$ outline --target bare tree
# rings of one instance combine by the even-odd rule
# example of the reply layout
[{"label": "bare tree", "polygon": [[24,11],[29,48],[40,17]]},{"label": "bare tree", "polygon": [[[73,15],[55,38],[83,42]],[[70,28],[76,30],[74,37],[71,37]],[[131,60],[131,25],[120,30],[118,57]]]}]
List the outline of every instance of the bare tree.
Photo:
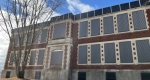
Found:
[{"label": "bare tree", "polygon": [[[0,24],[1,28],[7,33],[10,40],[10,47],[13,52],[14,58],[15,68],[17,77],[20,78],[24,78],[24,75],[27,62],[29,54],[34,42],[36,39],[37,36],[38,38],[39,33],[36,33],[36,31],[39,32],[43,29],[44,26],[42,27],[38,27],[37,23],[41,22],[44,24],[44,22],[49,21],[52,15],[55,13],[56,9],[62,5],[64,1],[62,0],[7,0],[5,6],[5,7],[0,6],[0,18],[1,16]],[[16,38],[18,41],[18,45],[16,42]],[[23,58],[21,61],[21,56],[23,56]],[[24,37],[26,37],[26,40],[24,40]],[[18,35],[18,37],[15,36]],[[31,39],[31,43],[30,41]],[[15,45],[17,44],[17,46]]]}]

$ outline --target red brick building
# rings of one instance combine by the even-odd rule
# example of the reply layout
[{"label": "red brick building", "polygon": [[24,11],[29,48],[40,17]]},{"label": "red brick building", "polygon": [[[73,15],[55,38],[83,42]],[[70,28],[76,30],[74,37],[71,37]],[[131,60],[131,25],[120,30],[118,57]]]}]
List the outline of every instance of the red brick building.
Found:
[{"label": "red brick building", "polygon": [[[40,36],[32,49],[29,59],[27,64],[25,77],[39,78],[42,80],[149,80],[150,78],[150,27],[150,8],[149,4],[145,4],[146,0],[142,0],[140,1],[136,1],[113,6],[100,9],[84,13],[73,15],[71,13],[56,17],[52,18],[51,22],[41,31]],[[3,72],[2,73],[2,77],[12,77],[15,75],[14,64],[8,64],[8,62],[11,57],[11,49],[9,49],[8,52]]]}]

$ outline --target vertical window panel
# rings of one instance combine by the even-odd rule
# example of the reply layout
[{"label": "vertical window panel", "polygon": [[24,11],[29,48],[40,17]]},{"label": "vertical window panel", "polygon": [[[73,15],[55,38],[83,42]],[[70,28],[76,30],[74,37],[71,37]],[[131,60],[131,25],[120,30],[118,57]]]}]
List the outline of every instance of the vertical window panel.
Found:
[{"label": "vertical window panel", "polygon": [[40,79],[41,77],[41,71],[36,71],[35,75],[35,79]]},{"label": "vertical window panel", "polygon": [[137,50],[138,60],[139,63],[150,62],[150,46],[148,38],[147,40],[137,40],[136,43]]},{"label": "vertical window panel", "polygon": [[103,24],[104,22],[104,34],[109,34],[114,33],[114,29],[113,20],[113,16],[108,16],[110,17],[104,17],[103,22],[104,20]]},{"label": "vertical window panel", "polygon": [[100,19],[93,19],[95,20],[91,20],[91,36],[100,35]]},{"label": "vertical window panel", "polygon": [[129,5],[129,3],[123,3],[125,4],[120,4],[121,10],[126,10],[130,8]]},{"label": "vertical window panel", "polygon": [[134,30],[138,30],[145,29],[147,28],[146,24],[145,15],[143,10],[139,10],[141,11],[136,11],[132,12],[133,21],[134,29]]},{"label": "vertical window panel", "polygon": [[31,51],[30,61],[29,65],[35,65],[36,52],[36,49],[35,51]]},{"label": "vertical window panel", "polygon": [[23,33],[21,37],[21,45],[24,45],[25,37],[26,37],[26,33]]},{"label": "vertical window panel", "polygon": [[31,31],[27,37],[28,37],[28,44],[31,44],[32,38],[32,33]]},{"label": "vertical window panel", "polygon": [[42,30],[41,41],[40,40],[41,43],[46,42],[47,38],[47,36],[48,30],[46,29],[44,29]]},{"label": "vertical window panel", "polygon": [[19,37],[17,34],[15,37],[15,43],[14,41],[15,45],[16,47],[18,45]]},{"label": "vertical window panel", "polygon": [[14,59],[14,53],[11,53],[10,56],[10,60],[9,65],[13,65]]},{"label": "vertical window panel", "polygon": [[81,13],[81,19],[87,18],[87,12],[85,13]]},{"label": "vertical window panel", "polygon": [[94,11],[90,11],[89,13],[88,11],[88,17],[93,17],[94,15]]},{"label": "vertical window panel", "polygon": [[101,61],[100,53],[101,55],[100,50],[100,44],[93,44],[95,45],[91,45],[91,63],[100,63]]},{"label": "vertical window panel", "polygon": [[63,51],[53,51],[51,55],[51,65],[61,65],[62,63],[62,59]]},{"label": "vertical window panel", "polygon": [[79,46],[78,53],[78,63],[81,64],[86,64],[87,62],[87,45],[83,45],[85,46]]},{"label": "vertical window panel", "polygon": [[115,12],[120,11],[120,6],[119,5],[116,5],[111,7],[112,8],[112,12]]},{"label": "vertical window panel", "polygon": [[105,43],[104,45],[104,49],[105,59],[105,63],[116,63],[116,59],[115,50],[115,44],[113,43]]},{"label": "vertical window panel", "polygon": [[120,54],[120,62],[123,63],[133,63],[133,58],[132,53],[131,42],[129,41],[125,41],[127,42],[119,42]]},{"label": "vertical window panel", "polygon": [[66,28],[66,23],[62,23],[58,24],[55,24],[54,26],[53,39],[58,39],[65,38]]},{"label": "vertical window panel", "polygon": [[88,21],[83,21],[85,22],[80,22],[80,26],[79,37],[87,37],[88,31]]},{"label": "vertical window panel", "polygon": [[44,55],[45,50],[39,50],[38,58],[37,65],[43,65]]},{"label": "vertical window panel", "polygon": [[34,44],[38,43],[38,41],[40,33],[39,31],[35,31],[35,32],[34,36],[35,34]]},{"label": "vertical window panel", "polygon": [[125,14],[121,14],[117,15],[117,19],[118,27],[118,32],[124,32],[129,31],[129,27],[128,14],[126,12]]},{"label": "vertical window panel", "polygon": [[99,10],[95,10],[95,16],[96,16],[102,15],[102,9],[97,9]]}]

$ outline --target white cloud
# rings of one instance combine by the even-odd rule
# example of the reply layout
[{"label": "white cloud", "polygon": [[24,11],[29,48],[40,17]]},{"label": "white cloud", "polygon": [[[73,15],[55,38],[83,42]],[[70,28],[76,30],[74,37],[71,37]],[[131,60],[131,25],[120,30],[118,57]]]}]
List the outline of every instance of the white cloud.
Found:
[{"label": "white cloud", "polygon": [[91,6],[83,3],[79,0],[66,0],[69,5],[68,8],[71,12],[75,14],[78,13],[88,12],[89,11],[94,10],[94,7]]}]

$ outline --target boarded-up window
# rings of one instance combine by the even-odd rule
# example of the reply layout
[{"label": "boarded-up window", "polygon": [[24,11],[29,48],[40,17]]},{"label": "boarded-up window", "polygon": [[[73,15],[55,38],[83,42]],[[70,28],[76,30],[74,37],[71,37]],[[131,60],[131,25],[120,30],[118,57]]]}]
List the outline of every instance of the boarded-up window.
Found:
[{"label": "boarded-up window", "polygon": [[32,33],[31,31],[27,37],[28,37],[28,44],[31,44],[32,38]]},{"label": "boarded-up window", "polygon": [[93,19],[95,20],[91,20],[91,36],[100,35],[100,19]]},{"label": "boarded-up window", "polygon": [[6,77],[4,78],[10,78],[10,76],[11,72],[9,71],[6,72]]},{"label": "boarded-up window", "polygon": [[79,37],[87,37],[88,29],[88,22],[86,21],[82,22],[80,22],[80,26],[79,30],[80,28],[79,33]]},{"label": "boarded-up window", "polygon": [[86,72],[78,72],[78,80],[86,80]]},{"label": "boarded-up window", "polygon": [[13,65],[14,59],[14,54],[12,52],[10,55],[10,60],[9,65]]},{"label": "boarded-up window", "polygon": [[104,49],[105,59],[105,63],[116,63],[115,49],[115,44],[113,43],[105,43],[104,45]]},{"label": "boarded-up window", "polygon": [[41,71],[36,71],[35,75],[35,79],[40,79],[41,77]]},{"label": "boarded-up window", "polygon": [[103,24],[104,22],[104,34],[109,34],[114,33],[114,29],[113,20],[113,16],[108,16],[110,17],[104,17],[103,22],[104,20]]},{"label": "boarded-up window", "polygon": [[91,63],[100,63],[101,61],[100,53],[101,55],[100,50],[100,44],[93,44],[95,45],[91,45]]},{"label": "boarded-up window", "polygon": [[38,58],[37,65],[43,65],[44,54],[45,50],[39,50]]},{"label": "boarded-up window", "polygon": [[31,52],[30,61],[29,65],[35,65],[36,52],[36,50],[32,51]]},{"label": "boarded-up window", "polygon": [[46,42],[47,36],[48,29],[47,31],[47,29],[43,29],[42,32],[41,39],[41,43],[44,42]]},{"label": "boarded-up window", "polygon": [[139,30],[148,28],[146,26],[146,24],[145,15],[143,10],[139,10],[141,11],[136,11],[132,12],[133,21],[134,29],[135,30]]},{"label": "boarded-up window", "polygon": [[34,38],[34,44],[38,43],[38,42],[40,31],[35,31],[34,36],[35,40]]},{"label": "boarded-up window", "polygon": [[61,65],[62,63],[62,59],[63,51],[57,50],[56,50],[52,52],[51,57],[51,65]]},{"label": "boarded-up window", "polygon": [[137,40],[136,43],[137,50],[138,60],[139,63],[148,62],[150,62],[150,46],[148,38],[147,40]]},{"label": "boarded-up window", "polygon": [[66,23],[62,23],[58,24],[55,24],[54,26],[53,39],[56,39],[65,38],[66,28]]},{"label": "boarded-up window", "polygon": [[132,53],[131,42],[129,41],[125,41],[127,42],[119,42],[120,53],[120,57],[121,63],[132,63],[133,61]]},{"label": "boarded-up window", "polygon": [[78,63],[81,64],[86,64],[87,62],[87,45],[82,45],[84,46],[79,46],[78,55]]},{"label": "boarded-up window", "polygon": [[14,41],[15,45],[16,47],[18,45],[19,37],[17,34],[15,37],[15,43]]},{"label": "boarded-up window", "polygon": [[124,32],[129,31],[129,27],[128,14],[126,12],[125,14],[121,14],[117,15],[117,19],[118,27],[118,32]]},{"label": "boarded-up window", "polygon": [[114,72],[106,72],[106,80],[116,80],[116,73]]},{"label": "boarded-up window", "polygon": [[150,73],[141,73],[141,80],[150,80]]}]

